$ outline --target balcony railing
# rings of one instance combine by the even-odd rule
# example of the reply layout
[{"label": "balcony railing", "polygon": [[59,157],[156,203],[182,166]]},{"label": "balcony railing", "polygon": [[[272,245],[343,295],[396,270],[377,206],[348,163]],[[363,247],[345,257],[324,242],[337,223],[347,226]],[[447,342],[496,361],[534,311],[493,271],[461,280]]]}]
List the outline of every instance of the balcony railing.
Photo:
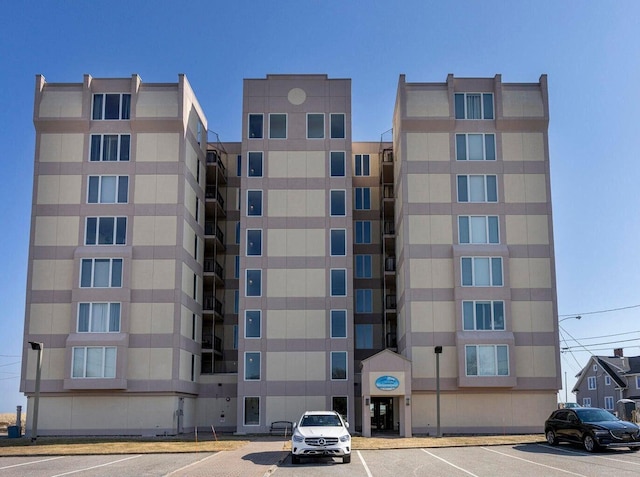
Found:
[{"label": "balcony railing", "polygon": [[391,310],[397,309],[396,308],[396,304],[397,306],[396,299],[396,295],[386,295],[385,298],[385,305],[386,309]]},{"label": "balcony railing", "polygon": [[395,235],[395,227],[393,222],[391,221],[384,221],[384,234],[387,235]]},{"label": "balcony railing", "polygon": [[394,197],[394,189],[392,185],[385,185],[383,191],[385,200],[386,199],[393,199]]},{"label": "balcony railing", "polygon": [[225,175],[226,173],[226,169],[222,161],[218,152],[219,151],[213,151],[209,150],[211,151],[207,151],[207,155],[206,159],[208,165],[214,165],[214,164],[218,166]]},{"label": "balcony railing", "polygon": [[203,302],[203,310],[208,311],[213,311],[221,316],[223,313],[223,303],[219,300],[213,296],[209,295],[205,295]]},{"label": "balcony railing", "polygon": [[211,258],[205,258],[204,263],[204,273],[209,273],[214,272],[217,276],[222,277],[224,276],[224,270],[221,264],[218,263],[215,259]]},{"label": "balcony railing", "polygon": [[214,199],[219,203],[221,207],[224,207],[224,200],[220,192],[215,185],[207,185],[205,195],[206,199]]},{"label": "balcony railing", "polygon": [[385,271],[390,272],[395,272],[396,270],[396,261],[395,257],[387,257],[385,260]]},{"label": "balcony railing", "polygon": [[205,235],[212,236],[210,235],[215,235],[218,240],[222,243],[224,243],[224,234],[220,228],[213,222],[206,222],[205,225]]}]

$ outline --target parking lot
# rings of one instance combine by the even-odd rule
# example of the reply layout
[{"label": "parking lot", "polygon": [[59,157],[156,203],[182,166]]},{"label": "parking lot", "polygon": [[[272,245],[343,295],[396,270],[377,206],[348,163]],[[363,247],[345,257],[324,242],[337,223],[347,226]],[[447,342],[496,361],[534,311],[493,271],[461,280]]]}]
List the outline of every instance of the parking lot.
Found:
[{"label": "parking lot", "polygon": [[97,477],[190,476],[286,477],[291,476],[317,477],[332,476],[367,477],[444,476],[450,477],[465,476],[491,477],[498,476],[538,477],[543,476],[637,476],[640,472],[640,454],[621,449],[589,454],[577,447],[566,445],[555,447],[542,444],[382,450],[354,450],[351,464],[342,464],[340,459],[307,459],[300,465],[292,465],[290,456],[282,447],[282,442],[270,441],[250,444],[240,450],[216,453],[62,456],[0,457],[0,477],[15,477],[27,475],[31,477],[60,477],[70,475]]}]

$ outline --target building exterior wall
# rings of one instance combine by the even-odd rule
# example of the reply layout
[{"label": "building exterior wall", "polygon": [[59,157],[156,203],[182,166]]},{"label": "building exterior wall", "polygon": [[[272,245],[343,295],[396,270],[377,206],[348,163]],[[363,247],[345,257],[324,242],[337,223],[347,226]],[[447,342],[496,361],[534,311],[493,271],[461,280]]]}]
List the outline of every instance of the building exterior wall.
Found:
[{"label": "building exterior wall", "polygon": [[[136,75],[126,79],[94,79],[87,75],[82,84],[49,84],[37,76],[34,112],[36,134],[33,206],[24,340],[44,343],[39,432],[43,434],[156,434],[189,432],[197,426],[238,433],[268,433],[270,422],[297,419],[304,410],[333,408],[345,414],[356,430],[376,431],[380,399],[394,414],[393,431],[406,435],[434,432],[437,374],[434,347],[440,346],[439,383],[443,395],[441,415],[444,432],[528,432],[538,430],[555,404],[560,375],[547,127],[549,118],[546,77],[533,84],[503,84],[501,77],[474,79],[448,77],[445,83],[408,83],[400,75],[391,133],[383,142],[353,142],[351,135],[351,81],[319,75],[274,75],[244,81],[241,142],[223,143],[207,134],[207,121],[184,75],[173,84],[146,84]],[[84,331],[78,320],[88,304],[119,304],[119,328]],[[130,94],[129,116],[115,120],[93,119],[95,95]],[[127,219],[118,244],[94,245],[89,237],[93,218]],[[93,188],[99,176],[127,177],[127,200],[95,200]],[[122,266],[121,283],[107,287],[85,286],[87,267]],[[78,376],[82,368],[74,357],[80,348],[104,349],[102,375]],[[37,354],[25,347],[21,388],[33,406]],[[96,138],[129,142],[128,160],[91,161],[106,154],[103,143],[96,149]],[[372,384],[398,367],[403,389],[390,393]],[[491,118],[457,119],[460,103],[465,115],[475,107],[470,94],[478,94],[481,116],[488,107]],[[476,321],[488,302],[493,318]],[[480,283],[487,263],[490,271],[490,286]],[[473,349],[483,357],[470,360]]]}]

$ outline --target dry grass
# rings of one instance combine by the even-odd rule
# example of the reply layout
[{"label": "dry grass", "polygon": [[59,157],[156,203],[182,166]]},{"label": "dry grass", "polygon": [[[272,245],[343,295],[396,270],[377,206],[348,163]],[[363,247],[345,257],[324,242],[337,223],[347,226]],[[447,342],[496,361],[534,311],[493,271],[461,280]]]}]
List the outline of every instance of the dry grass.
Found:
[{"label": "dry grass", "polygon": [[[7,426],[12,426],[16,424],[16,412],[12,413],[0,413],[0,430],[7,432],[6,431]],[[22,427],[24,428],[26,425],[26,414],[23,412],[21,415]]]},{"label": "dry grass", "polygon": [[[225,436],[217,441],[210,438],[196,442],[193,435],[189,436],[146,438],[83,438],[39,437],[35,445],[28,439],[0,439],[0,455],[6,456],[29,455],[78,455],[103,454],[182,453],[232,451],[240,448],[247,444],[250,439],[261,439],[265,437],[243,437]],[[392,438],[373,438],[353,437],[352,446],[354,450],[370,450],[393,449],[474,446],[513,445],[541,442],[545,439],[541,434],[529,435],[477,436],[434,437]],[[283,450],[290,450],[290,441],[280,437],[283,443]],[[278,441],[277,437],[268,439]]]}]

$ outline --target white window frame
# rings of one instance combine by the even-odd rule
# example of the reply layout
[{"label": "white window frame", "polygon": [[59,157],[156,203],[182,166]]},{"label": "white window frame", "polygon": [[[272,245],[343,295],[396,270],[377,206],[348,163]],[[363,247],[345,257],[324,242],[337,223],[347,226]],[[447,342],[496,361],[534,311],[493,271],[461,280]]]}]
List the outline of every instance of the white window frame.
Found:
[{"label": "white window frame", "polygon": [[[91,134],[89,152],[89,162],[129,162],[131,158],[131,134]],[[117,143],[116,160],[114,161],[105,159],[105,136],[117,136]],[[122,160],[123,154],[123,137],[127,137],[129,140],[127,148],[128,148],[127,158]],[[99,138],[99,145],[97,154],[98,158],[94,160],[94,151],[93,147],[94,143],[94,138]]]},{"label": "white window frame", "polygon": [[371,187],[354,187],[354,210],[371,210]]},{"label": "white window frame", "polygon": [[588,376],[587,379],[588,390],[596,390],[597,388],[597,380],[595,376]]},{"label": "white window frame", "polygon": [[[345,217],[347,214],[347,201],[346,190],[344,189],[332,189],[330,190],[329,199],[329,204],[330,216],[335,217]],[[332,204],[332,196],[334,192],[339,193],[337,192],[342,192],[343,197],[344,201],[344,213],[342,214],[334,214],[331,206]]]},{"label": "white window frame", "polygon": [[[330,371],[331,381],[344,381],[348,380],[349,375],[349,371],[348,352],[346,351],[331,351],[330,356]],[[337,354],[345,355],[345,378],[334,378],[333,374],[334,364],[334,356],[339,355]]]},{"label": "white window frame", "polygon": [[[123,204],[128,203],[129,193],[129,176],[125,175],[89,175],[87,181],[87,204]],[[116,182],[115,189],[115,194],[113,201],[103,200],[103,183],[106,178],[115,178]],[[91,183],[93,178],[98,178],[97,195],[97,202],[90,202]],[[119,201],[120,182],[126,179],[127,183],[127,200],[123,202]]]},{"label": "white window frame", "polygon": [[[458,203],[497,203],[499,200],[498,179],[496,174],[461,174],[456,176],[457,198]],[[472,196],[476,195],[477,191],[472,191],[472,186],[476,181],[472,182],[471,178],[477,178],[482,176],[483,188],[483,200],[472,200]],[[462,177],[466,178],[466,189],[465,193],[468,200],[461,200],[460,180]],[[490,194],[490,183],[489,178],[493,178],[495,183],[495,200],[489,200]]]},{"label": "white window frame", "polygon": [[[344,297],[348,296],[348,283],[347,268],[330,268],[330,297]],[[334,272],[344,272],[344,294],[334,294],[333,286],[334,276]]]},{"label": "white window frame", "polygon": [[[504,261],[502,257],[486,256],[465,256],[460,258],[461,282],[461,286],[466,287],[504,287]],[[478,277],[476,276],[477,264],[477,260],[489,260],[489,285],[478,284]],[[472,284],[464,284],[464,267],[463,262],[468,259],[471,259],[471,272]],[[499,285],[497,282],[497,277],[494,277],[493,268],[493,259],[499,259],[501,272]]]},{"label": "white window frame", "polygon": [[[264,155],[263,151],[247,151],[247,177],[264,177]],[[260,174],[252,174],[252,171],[251,167],[252,163],[251,159],[252,155],[258,155],[259,155],[260,167]]]},{"label": "white window frame", "polygon": [[[329,177],[346,177],[346,151],[330,151],[329,156]],[[335,174],[332,167],[333,163],[333,154],[337,154],[342,156],[342,174]],[[339,156],[335,156],[338,158],[339,160]]]},{"label": "white window frame", "polygon": [[[243,363],[244,371],[243,375],[244,377],[244,381],[253,381],[253,382],[262,380],[262,359],[260,351],[244,351],[244,359]],[[258,378],[247,378],[247,361],[250,356],[248,355],[257,355],[258,359]]]},{"label": "white window frame", "polygon": [[[260,425],[261,419],[261,414],[260,410],[261,402],[260,396],[244,396],[243,401],[243,425],[246,427],[255,427]],[[247,424],[247,407],[246,409],[248,399],[257,399],[258,405],[258,422],[254,424]]]},{"label": "white window frame", "polygon": [[[119,333],[121,329],[122,313],[122,304],[119,302],[79,302],[77,309],[76,332],[79,333]],[[101,306],[106,305],[107,307],[106,330],[94,330],[94,324],[95,316],[94,312],[97,305]],[[81,316],[81,310],[84,305],[88,305],[88,313],[87,330],[81,330],[80,322]],[[117,330],[110,330],[111,316],[113,312],[113,308],[117,305],[118,309],[117,312],[118,316],[117,325]]]},{"label": "white window frame", "polygon": [[[329,131],[330,139],[345,139],[346,137],[346,114],[344,113],[330,113],[330,118]],[[334,117],[341,117],[342,119],[342,128],[343,134],[340,136],[334,136],[333,133],[333,128],[332,128]]]},{"label": "white window frame", "polygon": [[356,154],[354,160],[354,175],[360,177],[369,177],[371,174],[371,163],[369,154]]},{"label": "white window frame", "polygon": [[[458,92],[454,94],[454,116],[456,120],[491,120],[495,119],[495,105],[494,96],[493,92]],[[472,96],[473,95],[480,95],[480,103],[481,111],[480,118],[469,118],[468,104],[467,100],[468,96]],[[455,97],[462,94],[464,103],[464,117],[462,118],[455,116]],[[486,117],[487,113],[485,110],[484,95],[491,95],[492,111],[492,117]]]},{"label": "white window frame", "polygon": [[[93,216],[85,218],[85,237],[84,244],[90,246],[122,246],[126,245],[127,225],[127,216]],[[104,244],[99,241],[100,222],[107,219],[113,219],[113,242],[111,243]],[[96,219],[95,224],[95,229],[94,233],[95,239],[95,243],[88,243],[89,223],[90,219]],[[117,219],[124,219],[124,243],[117,243],[118,232],[119,228],[118,226],[119,220]]]},{"label": "white window frame", "polygon": [[[124,260],[121,258],[116,258],[100,257],[98,258],[82,258],[80,261],[79,287],[83,289],[94,288],[98,288],[102,289],[107,288],[122,288],[123,277],[124,273]],[[97,260],[102,261],[109,261],[109,277],[108,279],[109,285],[105,287],[101,286],[95,286],[96,273],[96,269],[95,265]],[[88,261],[91,261],[91,275],[90,279],[91,285],[87,286],[82,286],[84,263]],[[116,286],[112,285],[114,281],[114,263],[119,261],[121,271],[120,280],[120,285]]]},{"label": "white window frame", "polygon": [[585,407],[591,407],[591,398],[589,397],[584,397],[582,406]]},{"label": "white window frame", "polygon": [[[458,133],[456,136],[456,161],[495,161],[497,156],[496,147],[496,139],[495,134],[491,133],[483,134],[485,133]],[[470,157],[470,148],[469,146],[470,136],[480,136],[482,143],[482,157],[478,159]],[[493,158],[488,158],[488,146],[487,137],[491,137],[493,141]],[[461,152],[460,143],[464,139],[464,150]],[[465,157],[461,157],[462,154]]]},{"label": "white window frame", "polygon": [[[269,135],[268,139],[273,140],[286,140],[288,137],[288,125],[289,123],[288,118],[288,114],[286,113],[269,113],[268,118],[268,135]],[[285,126],[284,137],[273,137],[272,134],[271,120],[272,116],[284,116],[285,118]]]},{"label": "white window frame", "polygon": [[604,399],[604,409],[609,411],[613,411],[614,409],[614,397],[612,396],[605,396]]},{"label": "white window frame", "polygon": [[[245,315],[244,338],[249,340],[256,339],[262,339],[262,315],[261,310],[257,309],[249,309],[245,311]],[[249,313],[256,313],[258,314],[257,318],[258,322],[258,336],[248,336],[248,327]]]},{"label": "white window frame", "polygon": [[[460,215],[458,218],[458,236],[459,244],[488,244],[493,245],[500,244],[500,229],[499,216],[491,215],[483,216],[485,215]],[[472,224],[478,220],[484,219],[484,238],[487,239],[483,241],[479,238],[474,236],[473,232],[477,229]],[[490,219],[497,224],[497,228],[496,233],[497,237],[497,241],[491,241],[491,232]],[[469,235],[469,241],[463,241],[462,232],[463,229],[462,224],[465,219],[467,222],[467,227]]]},{"label": "white window frame", "polygon": [[[330,339],[346,339],[348,335],[347,310],[345,309],[331,309],[330,312]],[[334,337],[333,316],[334,311],[335,312],[343,313],[344,325],[344,336],[340,336],[336,335]]]},{"label": "white window frame", "polygon": [[[91,120],[105,120],[109,121],[116,120],[130,120],[131,116],[132,95],[129,93],[104,92],[102,93],[94,93],[92,97],[92,105]],[[106,103],[106,99],[107,95],[119,95],[119,105],[118,118],[105,119]],[[98,114],[99,117],[96,117],[95,105],[96,97],[102,96],[101,110]],[[123,99],[127,95],[129,99],[129,109],[128,114],[124,114],[125,112],[123,105],[124,102]],[[129,117],[122,117],[127,116]]]},{"label": "white window frame", "polygon": [[[306,116],[306,138],[310,140],[321,140],[325,139],[326,135],[326,127],[325,114],[323,113],[307,113]],[[318,137],[310,137],[309,132],[309,121],[311,116],[321,116],[322,118],[322,136]]]},{"label": "white window frame", "polygon": [[[247,133],[248,139],[264,139],[264,133],[265,127],[264,114],[262,113],[248,113],[247,118]],[[254,116],[260,116],[262,119],[262,123],[261,134],[259,137],[253,136],[251,136],[251,117]]]},{"label": "white window frame", "polygon": [[[246,193],[246,202],[247,206],[245,211],[247,217],[259,217],[263,216],[264,212],[264,194],[262,189],[249,189]],[[249,194],[252,192],[259,192],[260,194],[260,213],[258,214],[250,214],[250,210],[249,209],[250,205],[249,198]]]},{"label": "white window frame", "polygon": [[[465,360],[465,375],[469,377],[497,377],[510,376],[510,371],[511,371],[509,359],[509,346],[504,344],[469,344],[465,346],[464,358]],[[480,365],[479,358],[480,354],[478,352],[480,348],[493,348],[493,363],[495,370],[495,374],[480,374]],[[476,352],[476,366],[477,374],[469,374],[467,353],[470,348],[475,348]],[[507,369],[507,373],[505,374],[499,372],[498,361],[499,363],[498,354],[498,348],[506,349]]]},{"label": "white window frame", "polygon": [[[249,229],[246,229],[246,243],[245,252],[246,256],[262,256],[263,254],[263,238],[264,234],[262,229],[251,228],[247,228]],[[251,232],[259,232],[260,234],[260,250],[258,254],[249,254],[249,243],[250,245],[249,237],[249,233]]]},{"label": "white window frame", "polygon": [[612,385],[611,384],[611,377],[609,375],[605,375],[604,378],[604,384],[608,386]]},{"label": "white window frame", "polygon": [[640,375],[637,375],[636,378],[636,389],[640,389]]},{"label": "white window frame", "polygon": [[[72,348],[71,379],[113,379],[116,377],[117,357],[117,347],[113,346],[80,346]],[[87,365],[89,350],[102,350],[100,368],[101,372],[100,375],[92,376],[87,376]],[[81,369],[82,373],[76,375],[76,360],[82,358]],[[107,350],[113,352],[113,362],[108,361],[112,357],[107,355]],[[77,356],[81,349],[83,353],[83,357]],[[112,374],[108,372],[112,370]]]},{"label": "white window frame", "polygon": [[[248,297],[261,297],[262,295],[262,269],[246,269],[245,272],[245,296]],[[253,272],[251,271],[255,271],[259,272],[260,286],[259,294],[257,295],[250,295],[248,294],[249,288],[249,272]]]},{"label": "white window frame", "polygon": [[[346,256],[347,254],[347,230],[343,228],[331,228],[329,232],[330,232],[329,240],[330,256]],[[332,236],[334,231],[336,232],[340,231],[343,232],[344,236],[344,244],[343,242],[344,253],[340,254],[335,254],[333,249],[332,246],[333,242],[333,238]]]},{"label": "white window frame", "polygon": [[[463,330],[466,331],[504,331],[506,328],[506,310],[504,300],[462,300],[462,308]],[[490,321],[491,319],[491,326],[489,329],[477,328],[477,304],[489,304],[491,312]],[[502,304],[503,312],[503,323],[501,328],[496,328],[495,309],[495,304]],[[472,310],[472,320],[473,326],[470,328],[466,326],[465,317],[465,304],[467,303],[471,304]]]}]

